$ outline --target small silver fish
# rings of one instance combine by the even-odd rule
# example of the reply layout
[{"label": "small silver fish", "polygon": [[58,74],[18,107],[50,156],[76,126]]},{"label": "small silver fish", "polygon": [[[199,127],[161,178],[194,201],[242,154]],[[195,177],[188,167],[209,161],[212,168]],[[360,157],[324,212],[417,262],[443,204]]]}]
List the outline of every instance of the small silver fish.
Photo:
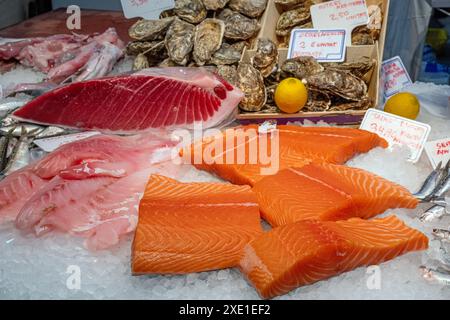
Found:
[{"label": "small silver fish", "polygon": [[433,196],[437,198],[440,198],[445,196],[450,190],[450,174],[448,174],[446,178],[438,189],[434,192]]},{"label": "small silver fish", "polygon": [[430,199],[430,203],[432,203],[436,205],[438,205],[442,207],[446,207],[450,204],[448,204],[445,197],[438,197],[440,198],[435,198],[431,200]]},{"label": "small silver fish", "polygon": [[0,138],[0,172],[2,172],[5,168],[8,162],[8,151],[12,135],[11,134],[14,129],[13,127],[6,135],[5,135]]},{"label": "small silver fish", "polygon": [[33,124],[19,124],[21,125],[16,125],[8,126],[0,128],[0,133],[7,133],[11,131],[12,129],[11,135],[15,137],[20,137],[23,135],[22,128],[26,129],[25,130],[25,135],[30,136],[31,132],[35,135],[36,135],[42,132],[46,129],[45,127]]},{"label": "small silver fish", "polygon": [[3,119],[14,111],[23,106],[28,102],[30,101],[29,99],[15,98],[6,98],[0,102],[0,118]]},{"label": "small silver fish", "polygon": [[36,134],[35,138],[38,139],[48,138],[55,137],[67,134],[67,133],[71,131],[69,130],[58,127],[51,126],[46,128],[45,129],[37,134]]},{"label": "small silver fish", "polygon": [[0,127],[10,127],[19,123],[20,121],[9,116],[1,120],[0,125]]},{"label": "small silver fish", "polygon": [[438,205],[434,205],[423,213],[419,218],[420,221],[425,222],[430,222],[435,220],[440,219],[447,214],[446,209],[447,208]]},{"label": "small silver fish", "polygon": [[[15,145],[8,160],[8,163],[6,167],[2,172],[2,175],[8,176],[10,174],[24,167],[29,164],[30,160],[30,155],[29,148],[31,141],[30,137],[26,133],[26,129],[22,126],[22,134],[18,141]],[[34,134],[30,131],[30,135]]]},{"label": "small silver fish", "polygon": [[440,229],[433,229],[433,231],[432,232],[434,237],[439,240],[447,242],[450,242],[450,230]]},{"label": "small silver fish", "polygon": [[425,266],[421,266],[420,269],[421,272],[423,277],[424,278],[428,281],[432,282],[436,282],[447,286],[450,285],[450,273],[439,270],[432,269]]},{"label": "small silver fish", "polygon": [[435,170],[432,171],[425,181],[421,187],[418,192],[413,194],[416,198],[425,202],[433,193],[439,184],[440,181],[443,177],[444,171],[442,167],[442,161],[441,163],[440,161]]}]

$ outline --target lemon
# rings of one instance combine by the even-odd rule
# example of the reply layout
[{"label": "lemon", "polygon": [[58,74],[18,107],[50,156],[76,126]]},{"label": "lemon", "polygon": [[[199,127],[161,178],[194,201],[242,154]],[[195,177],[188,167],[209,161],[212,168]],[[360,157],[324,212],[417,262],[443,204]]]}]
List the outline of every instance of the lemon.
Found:
[{"label": "lemon", "polygon": [[276,89],[274,97],[276,104],[281,111],[288,113],[296,113],[302,109],[306,105],[308,98],[308,92],[305,86],[299,79],[293,78],[287,78],[280,82]]},{"label": "lemon", "polygon": [[420,110],[420,104],[417,98],[414,94],[408,93],[399,93],[389,98],[384,107],[384,111],[390,113],[406,118],[413,120],[415,120],[419,114]]}]

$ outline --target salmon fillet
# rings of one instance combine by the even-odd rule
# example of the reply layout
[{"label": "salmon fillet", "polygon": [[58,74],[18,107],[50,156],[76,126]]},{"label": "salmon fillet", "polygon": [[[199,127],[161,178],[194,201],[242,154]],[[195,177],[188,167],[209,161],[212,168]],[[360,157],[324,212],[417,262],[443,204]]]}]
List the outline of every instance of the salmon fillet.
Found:
[{"label": "salmon fillet", "polygon": [[134,274],[181,274],[206,271],[227,268],[236,266],[242,256],[244,246],[253,239],[262,233],[259,211],[255,196],[249,186],[237,186],[229,184],[211,183],[181,183],[162,176],[152,175],[139,206],[139,220],[132,248],[132,270]]},{"label": "salmon fillet", "polygon": [[193,144],[182,152],[186,160],[193,164],[199,169],[207,171],[233,183],[253,185],[265,176],[277,173],[279,169],[291,167],[300,167],[313,161],[340,164],[344,163],[359,153],[364,153],[376,147],[386,148],[389,144],[377,135],[367,131],[349,128],[315,127],[304,127],[284,125],[278,126],[276,132],[264,133],[259,133],[257,124],[224,130],[222,133]]},{"label": "salmon fillet", "polygon": [[273,176],[269,176],[256,183],[253,189],[257,196],[263,218],[274,227],[302,220],[312,219],[326,221],[344,220],[355,217],[366,219],[373,217],[392,208],[415,208],[418,204],[418,200],[405,188],[366,171],[341,165],[321,163],[321,164],[312,163],[300,168],[293,168],[285,169]]},{"label": "salmon fillet", "polygon": [[240,263],[240,268],[263,298],[272,298],[286,293],[298,287],[310,284],[359,267],[377,264],[387,261],[411,251],[428,249],[428,238],[420,232],[409,227],[393,215],[387,218],[368,221],[357,218],[339,222],[307,220],[276,228],[271,231],[260,236],[245,247],[244,256]]}]

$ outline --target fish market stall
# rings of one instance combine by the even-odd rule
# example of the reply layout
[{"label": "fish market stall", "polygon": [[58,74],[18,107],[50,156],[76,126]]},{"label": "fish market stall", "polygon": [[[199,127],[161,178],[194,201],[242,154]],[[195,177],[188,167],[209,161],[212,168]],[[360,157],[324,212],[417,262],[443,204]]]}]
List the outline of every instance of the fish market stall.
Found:
[{"label": "fish market stall", "polygon": [[[450,299],[450,162],[433,163],[427,152],[419,152],[417,162],[411,161],[411,149],[405,145],[393,145],[384,131],[355,129],[370,107],[384,108],[380,92],[380,53],[377,40],[383,42],[386,30],[381,28],[373,40],[370,30],[358,28],[354,40],[371,42],[349,47],[345,63],[323,64],[310,57],[289,58],[280,38],[262,32],[274,25],[267,22],[268,12],[282,1],[256,1],[249,7],[244,0],[219,1],[177,0],[177,6],[154,20],[118,20],[117,13],[84,12],[89,26],[76,34],[59,34],[56,26],[37,34],[36,29],[60,25],[65,13],[57,10],[54,23],[48,16],[35,19],[32,33],[27,33],[23,24],[0,32],[4,38],[0,44],[0,84],[4,96],[0,101],[0,299],[361,299]],[[405,90],[418,95],[421,106],[416,122],[431,129],[425,141],[445,140],[441,145],[445,149],[450,130],[450,121],[445,115],[433,113],[422,92],[447,90],[418,82]],[[275,90],[288,78],[307,93],[302,102],[303,111],[285,113]],[[403,125],[416,128],[417,123],[401,117]],[[288,28],[311,23],[306,18]],[[112,18],[96,23],[100,16]]]}]

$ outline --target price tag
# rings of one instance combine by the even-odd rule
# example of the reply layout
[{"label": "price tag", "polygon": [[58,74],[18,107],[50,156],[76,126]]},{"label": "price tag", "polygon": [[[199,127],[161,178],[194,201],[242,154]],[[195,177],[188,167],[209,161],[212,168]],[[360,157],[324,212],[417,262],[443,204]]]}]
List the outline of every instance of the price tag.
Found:
[{"label": "price tag", "polygon": [[35,144],[43,150],[47,152],[51,152],[55,150],[61,146],[65,144],[91,137],[100,134],[100,132],[94,131],[90,131],[88,132],[83,132],[79,133],[71,134],[55,137],[39,139],[34,141],[34,145]]},{"label": "price tag", "polygon": [[313,25],[315,29],[342,28],[347,30],[346,44],[351,46],[351,35],[354,28],[361,25],[367,25],[369,22],[369,15],[367,6],[365,0],[335,0],[314,5],[310,7]]},{"label": "price tag", "polygon": [[413,162],[417,162],[422,154],[424,147],[429,135],[431,128],[428,124],[421,123],[375,109],[369,109],[366,114],[363,120],[360,128],[377,134],[382,137],[388,142],[390,147],[394,145],[400,145],[407,146],[410,151],[409,160]]},{"label": "price tag", "polygon": [[410,77],[400,57],[398,56],[387,60],[382,63],[381,72],[381,77],[382,87],[384,91],[384,95],[385,99],[386,99],[400,92],[404,88],[412,84],[411,78]]},{"label": "price tag", "polygon": [[121,0],[121,2],[125,17],[129,19],[135,17],[139,17],[147,19],[158,19],[161,12],[165,10],[170,9],[174,7],[174,0]]},{"label": "price tag", "polygon": [[346,48],[345,42],[346,36],[346,29],[324,29],[320,30],[314,29],[294,29],[291,34],[291,38],[288,53],[288,59],[300,56],[311,56],[320,62],[342,62],[345,60]]},{"label": "price tag", "polygon": [[428,157],[434,168],[441,162],[445,165],[450,159],[450,138],[444,138],[446,139],[441,139],[433,141],[430,141],[425,144],[425,150]]}]

